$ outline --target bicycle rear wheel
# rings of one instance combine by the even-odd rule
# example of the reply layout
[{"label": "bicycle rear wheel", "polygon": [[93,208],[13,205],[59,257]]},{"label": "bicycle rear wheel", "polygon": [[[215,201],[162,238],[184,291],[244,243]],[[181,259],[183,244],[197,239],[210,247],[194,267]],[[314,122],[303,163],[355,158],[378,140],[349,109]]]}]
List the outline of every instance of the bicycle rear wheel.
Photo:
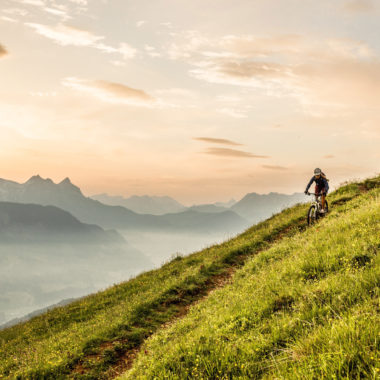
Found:
[{"label": "bicycle rear wheel", "polygon": [[318,217],[318,213],[315,205],[311,205],[308,211],[307,219],[308,225],[312,225],[317,221]]}]

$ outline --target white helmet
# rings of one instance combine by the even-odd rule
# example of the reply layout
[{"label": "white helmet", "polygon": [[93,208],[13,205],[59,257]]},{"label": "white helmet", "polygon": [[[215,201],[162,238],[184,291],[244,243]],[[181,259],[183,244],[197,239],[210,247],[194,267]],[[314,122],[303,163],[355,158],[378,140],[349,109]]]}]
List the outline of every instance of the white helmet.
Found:
[{"label": "white helmet", "polygon": [[314,175],[321,175],[322,172],[320,168],[316,168],[314,171]]}]

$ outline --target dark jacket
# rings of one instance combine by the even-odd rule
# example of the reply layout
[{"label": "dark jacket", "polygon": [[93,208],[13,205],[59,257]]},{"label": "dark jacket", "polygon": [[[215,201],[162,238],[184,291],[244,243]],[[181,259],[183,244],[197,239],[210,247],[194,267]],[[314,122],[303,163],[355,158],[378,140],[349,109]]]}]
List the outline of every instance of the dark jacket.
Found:
[{"label": "dark jacket", "polygon": [[314,181],[320,190],[323,188],[324,188],[324,192],[327,193],[329,189],[328,181],[326,179],[322,174],[318,179],[313,176],[309,182],[306,188],[305,192],[307,192]]}]

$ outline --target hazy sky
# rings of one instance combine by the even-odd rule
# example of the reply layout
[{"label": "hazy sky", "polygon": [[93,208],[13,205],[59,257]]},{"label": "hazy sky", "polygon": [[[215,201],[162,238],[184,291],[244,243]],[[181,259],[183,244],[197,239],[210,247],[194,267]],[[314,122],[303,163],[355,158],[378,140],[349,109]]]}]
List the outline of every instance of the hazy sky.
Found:
[{"label": "hazy sky", "polygon": [[185,203],[225,200],[231,197],[240,198],[248,192],[290,192],[303,190],[315,167],[320,167],[327,173],[333,187],[346,179],[364,177],[380,171],[380,1],[376,0],[114,0],[0,0],[0,177],[25,182],[33,173],[59,181],[68,176],[88,195],[103,192],[128,196],[133,194],[170,195]]}]

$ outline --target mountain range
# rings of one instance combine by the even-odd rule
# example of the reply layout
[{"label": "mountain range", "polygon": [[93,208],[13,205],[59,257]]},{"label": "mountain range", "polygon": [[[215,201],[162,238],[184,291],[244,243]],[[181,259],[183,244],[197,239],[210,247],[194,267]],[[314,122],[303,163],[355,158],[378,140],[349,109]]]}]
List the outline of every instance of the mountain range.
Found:
[{"label": "mountain range", "polygon": [[293,206],[294,204],[307,201],[307,197],[303,193],[283,194],[275,192],[271,192],[267,194],[260,194],[252,192],[247,194],[238,202],[233,199],[227,202],[218,202],[207,204],[199,204],[188,207],[181,204],[174,199],[169,197],[143,196],[134,196],[127,198],[120,196],[110,196],[104,193],[90,197],[106,204],[117,206],[124,206],[137,213],[162,215],[166,213],[177,213],[191,210],[202,213],[221,213],[227,211],[232,211],[239,215],[251,223],[256,223],[269,217],[273,214],[279,212],[287,207]]},{"label": "mountain range", "polygon": [[174,199],[168,196],[147,196],[149,195],[140,196],[134,195],[130,197],[126,198],[122,196],[111,196],[105,193],[94,195],[90,197],[107,205],[122,206],[128,208],[128,209],[140,214],[162,215],[164,214],[181,212],[186,210],[186,207]]},{"label": "mountain range", "polygon": [[245,196],[238,202],[233,205],[229,208],[252,223],[256,223],[269,217],[272,215],[281,211],[285,208],[290,207],[298,203],[304,203],[309,199],[302,193],[296,193],[289,195],[272,192],[268,194],[264,194],[250,193]]},{"label": "mountain range", "polygon": [[143,196],[133,196],[126,198],[119,196],[110,196],[104,193],[91,197],[84,196],[79,187],[74,185],[68,177],[56,184],[50,179],[43,179],[37,174],[24,183],[0,179],[0,201],[24,203],[33,203],[43,205],[52,205],[67,211],[84,223],[95,224],[107,229],[123,229],[204,232],[222,231],[237,232],[280,211],[297,203],[308,200],[303,193],[296,193],[289,195],[272,192],[268,194],[249,193],[237,202],[232,199],[228,202],[224,203],[203,204],[186,207],[171,197]]},{"label": "mountain range", "polygon": [[116,206],[122,206],[128,208],[128,209],[140,214],[163,215],[165,214],[182,212],[188,210],[203,212],[220,212],[228,210],[236,201],[233,199],[227,202],[217,202],[210,204],[193,205],[189,207],[187,207],[171,197],[167,196],[150,196],[146,195],[140,196],[134,195],[127,198],[120,196],[112,196],[105,193],[94,195],[90,197],[104,204]]},{"label": "mountain range", "polygon": [[206,233],[216,231],[228,231],[232,233],[240,231],[249,225],[248,221],[231,210],[227,210],[216,214],[190,210],[162,215],[139,214],[122,206],[113,206],[104,204],[94,199],[84,196],[79,188],[71,183],[70,179],[66,178],[57,184],[50,179],[43,179],[37,174],[24,183],[17,182],[0,179],[0,202],[34,203],[42,205],[53,205],[69,212],[83,223],[95,224],[107,229],[113,228],[122,229],[178,231],[199,232]]}]

